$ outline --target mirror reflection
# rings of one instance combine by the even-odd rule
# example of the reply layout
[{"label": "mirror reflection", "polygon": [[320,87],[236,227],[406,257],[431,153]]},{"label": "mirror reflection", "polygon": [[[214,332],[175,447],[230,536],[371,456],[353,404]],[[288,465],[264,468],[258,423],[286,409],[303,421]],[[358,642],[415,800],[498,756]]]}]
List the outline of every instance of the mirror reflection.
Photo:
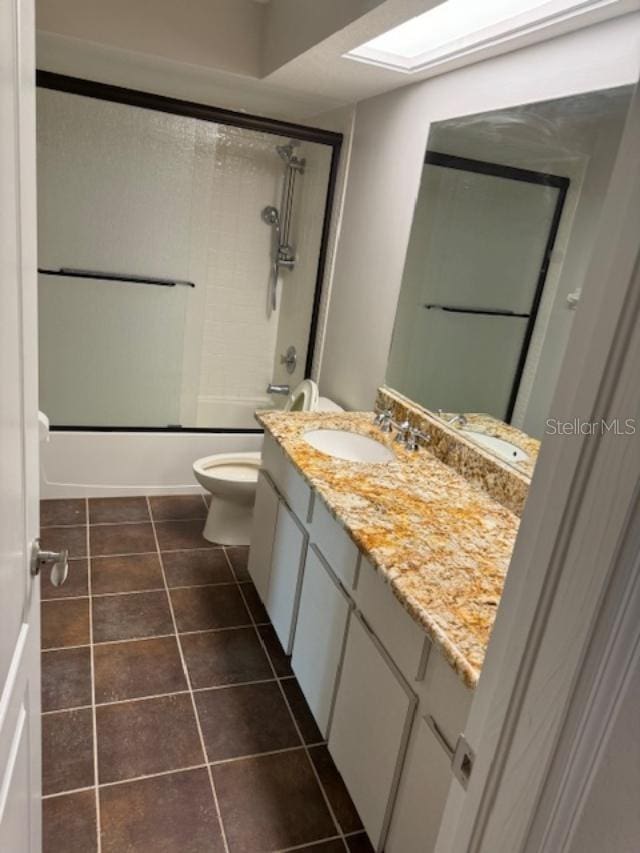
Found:
[{"label": "mirror reflection", "polygon": [[582,284],[609,177],[614,163],[630,97],[627,87],[439,122],[431,127],[403,276],[386,379],[388,385],[440,416],[493,454],[517,466],[530,467],[537,443],[543,434],[558,373],[580,297]]}]

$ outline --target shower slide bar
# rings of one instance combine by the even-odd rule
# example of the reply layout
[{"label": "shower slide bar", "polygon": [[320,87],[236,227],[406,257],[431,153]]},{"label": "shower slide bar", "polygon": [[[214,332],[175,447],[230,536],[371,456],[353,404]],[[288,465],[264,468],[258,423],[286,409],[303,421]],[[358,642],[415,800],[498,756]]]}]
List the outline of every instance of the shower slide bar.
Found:
[{"label": "shower slide bar", "polygon": [[492,316],[499,316],[521,318],[528,318],[532,315],[528,313],[520,313],[505,309],[487,309],[471,307],[455,306],[451,306],[439,304],[424,304],[424,308],[428,310],[435,309],[453,313],[457,313]]},{"label": "shower slide bar", "polygon": [[84,269],[70,268],[64,267],[56,270],[43,268],[38,268],[38,273],[43,275],[78,278],[89,278],[97,280],[127,282],[137,284],[160,286],[167,287],[184,286],[195,288],[195,283],[189,281],[172,278],[166,278],[150,277],[121,273],[114,273]]},{"label": "shower slide bar", "polygon": [[282,191],[280,210],[273,206],[267,206],[262,210],[262,220],[273,228],[272,253],[272,262],[269,289],[269,307],[271,311],[275,311],[277,307],[277,286],[279,274],[281,269],[293,270],[297,260],[294,249],[289,243],[293,208],[296,174],[304,174],[306,159],[295,156],[294,152],[297,142],[291,140],[287,145],[277,146],[276,150],[278,154],[285,163],[285,174]]}]

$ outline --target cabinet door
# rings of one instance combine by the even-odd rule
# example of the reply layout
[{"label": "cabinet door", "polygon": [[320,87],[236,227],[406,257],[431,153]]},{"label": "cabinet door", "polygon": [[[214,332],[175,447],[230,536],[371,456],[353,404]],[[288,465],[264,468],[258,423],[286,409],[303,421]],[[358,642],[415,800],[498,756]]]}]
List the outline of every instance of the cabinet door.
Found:
[{"label": "cabinet door", "polygon": [[423,717],[419,717],[415,721],[404,765],[385,849],[386,853],[431,853],[435,846],[448,791],[452,779],[451,760]]},{"label": "cabinet door", "polygon": [[274,536],[278,512],[279,497],[269,478],[261,470],[259,474],[254,509],[251,542],[248,561],[248,570],[261,599],[265,601],[268,591]]},{"label": "cabinet door", "polygon": [[300,685],[323,736],[327,734],[333,703],[337,673],[341,660],[351,604],[350,600],[329,569],[325,565],[312,545],[307,552],[293,647],[292,666]]},{"label": "cabinet door", "polygon": [[278,509],[276,527],[271,556],[271,569],[267,594],[264,603],[280,642],[287,654],[291,653],[294,623],[307,540],[306,533],[294,515],[285,504],[281,503]]},{"label": "cabinet door", "polygon": [[408,687],[374,636],[364,624],[358,613],[351,618],[330,733],[328,746],[359,813],[374,848],[379,851],[383,848],[416,701]]}]

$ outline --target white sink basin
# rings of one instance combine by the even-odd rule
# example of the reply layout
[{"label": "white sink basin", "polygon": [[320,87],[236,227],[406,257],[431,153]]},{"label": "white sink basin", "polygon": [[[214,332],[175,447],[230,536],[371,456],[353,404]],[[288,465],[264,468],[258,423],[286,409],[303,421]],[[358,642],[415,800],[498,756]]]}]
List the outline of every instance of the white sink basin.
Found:
[{"label": "white sink basin", "polygon": [[391,450],[383,444],[374,439],[348,430],[332,429],[315,429],[305,433],[303,437],[308,444],[318,450],[333,457],[349,461],[363,463],[386,463],[394,460],[395,456]]},{"label": "white sink basin", "polygon": [[508,462],[521,462],[529,460],[528,454],[517,446],[507,441],[494,436],[470,430],[461,430],[462,434],[470,440],[487,449],[501,459]]}]

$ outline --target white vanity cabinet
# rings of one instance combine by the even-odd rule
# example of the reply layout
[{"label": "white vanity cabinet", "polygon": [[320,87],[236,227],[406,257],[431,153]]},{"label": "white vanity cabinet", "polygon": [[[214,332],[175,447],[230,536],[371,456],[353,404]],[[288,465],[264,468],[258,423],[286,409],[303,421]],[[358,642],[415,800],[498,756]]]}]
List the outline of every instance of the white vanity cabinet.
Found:
[{"label": "white vanity cabinet", "polygon": [[382,850],[415,706],[417,699],[361,616],[355,613],[351,619],[329,737],[328,748],[345,782],[375,850]]},{"label": "white vanity cabinet", "polygon": [[252,527],[251,543],[247,568],[259,595],[263,602],[267,595],[271,570],[271,559],[280,498],[271,481],[264,471],[259,471]]},{"label": "white vanity cabinet", "polygon": [[415,717],[398,790],[384,853],[430,853],[434,848],[450,784],[459,784],[452,774],[451,755],[460,733],[464,731],[473,693],[460,679],[439,650],[433,648],[429,655],[424,678],[415,684],[419,702],[419,709]]},{"label": "white vanity cabinet", "polygon": [[448,789],[454,779],[448,746],[454,746],[465,725],[472,694],[422,628],[399,602],[382,576],[364,556],[318,494],[313,492],[270,435],[264,436],[263,465],[258,484],[248,569],[284,649],[292,654],[292,666],[307,701],[376,850],[388,853],[429,853],[433,850]]},{"label": "white vanity cabinet", "polygon": [[389,832],[385,847],[386,853],[427,853],[434,849],[449,787],[452,781],[450,759],[428,724],[426,719],[418,714],[414,723],[401,777]]},{"label": "white vanity cabinet", "polygon": [[248,562],[248,571],[265,606],[282,646],[287,653],[291,653],[296,608],[307,544],[307,531],[278,493],[267,474],[261,470],[258,481],[252,532],[252,539]]},{"label": "white vanity cabinet", "polygon": [[307,545],[307,532],[284,502],[280,501],[278,509],[271,558],[271,566],[267,591],[262,599],[283,648],[288,655],[292,651],[294,621]]},{"label": "white vanity cabinet", "polygon": [[293,649],[292,668],[323,736],[327,735],[332,710],[338,671],[341,661],[349,616],[352,605],[350,599],[332,571],[321,557],[315,546],[311,545],[307,552]]}]

